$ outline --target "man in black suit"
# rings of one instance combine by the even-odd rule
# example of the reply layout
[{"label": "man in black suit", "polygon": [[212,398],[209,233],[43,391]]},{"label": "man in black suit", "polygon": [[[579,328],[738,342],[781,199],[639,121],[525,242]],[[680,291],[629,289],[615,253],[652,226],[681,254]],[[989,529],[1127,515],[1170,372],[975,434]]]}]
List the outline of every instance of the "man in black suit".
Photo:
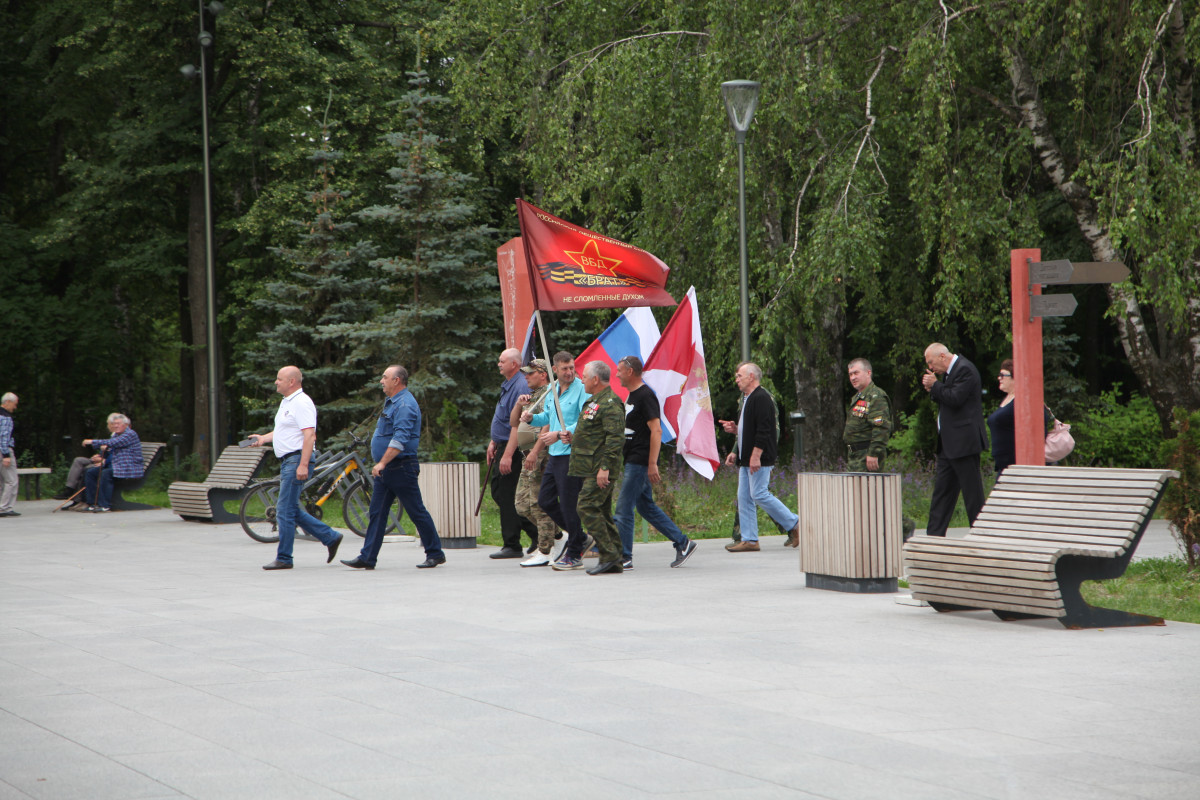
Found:
[{"label": "man in black suit", "polygon": [[[962,356],[951,354],[943,344],[933,343],[927,347],[924,354],[928,369],[922,379],[922,384],[939,407],[936,476],[926,534],[933,536],[945,536],[960,490],[969,520],[972,526],[984,503],[984,493],[980,468],[980,453],[988,445],[982,410],[980,374],[974,365]],[[944,375],[938,382],[936,374]]]}]

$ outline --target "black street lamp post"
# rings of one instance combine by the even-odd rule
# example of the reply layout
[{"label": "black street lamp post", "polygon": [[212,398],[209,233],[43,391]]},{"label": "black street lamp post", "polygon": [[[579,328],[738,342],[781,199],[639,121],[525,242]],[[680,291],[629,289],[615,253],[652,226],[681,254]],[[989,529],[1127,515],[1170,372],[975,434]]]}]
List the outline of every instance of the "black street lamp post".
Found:
[{"label": "black street lamp post", "polygon": [[199,68],[189,64],[181,68],[181,73],[190,78],[199,75],[201,88],[205,237],[206,348],[207,353],[209,441],[210,464],[215,464],[219,456],[219,443],[218,439],[219,417],[217,361],[217,336],[211,182],[207,73],[207,52],[213,42],[213,35],[204,28],[204,15],[206,11],[214,17],[224,10],[223,3],[213,0],[206,7],[203,0],[198,0],[199,24],[200,63]]},{"label": "black street lamp post", "polygon": [[748,304],[748,266],[745,199],[745,169],[744,150],[745,138],[757,106],[760,83],[746,80],[722,82],[721,91],[728,117],[735,132],[735,140],[738,150],[739,214],[740,238],[740,293],[741,315],[741,358],[743,362],[750,361],[750,336]]}]

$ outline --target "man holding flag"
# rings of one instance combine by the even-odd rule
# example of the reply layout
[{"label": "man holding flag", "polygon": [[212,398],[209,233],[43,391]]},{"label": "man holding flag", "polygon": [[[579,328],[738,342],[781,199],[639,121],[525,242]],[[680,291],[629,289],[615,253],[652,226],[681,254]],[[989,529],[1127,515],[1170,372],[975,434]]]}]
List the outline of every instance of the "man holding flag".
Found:
[{"label": "man holding flag", "polygon": [[662,435],[659,400],[642,379],[643,363],[637,356],[626,356],[618,361],[617,372],[620,383],[628,392],[625,421],[626,437],[624,448],[624,476],[616,507],[615,520],[622,547],[623,569],[633,569],[632,550],[634,535],[634,507],[644,520],[673,542],[677,553],[671,567],[680,567],[698,546],[682,533],[678,527],[654,501],[652,485],[661,482],[658,463]]},{"label": "man holding flag", "polygon": [[[517,487],[525,454],[518,450],[507,451],[511,429],[510,418],[520,396],[529,394],[530,388],[521,369],[521,352],[512,348],[502,351],[496,366],[504,379],[491,425],[490,440],[486,453],[487,463],[492,467],[491,494],[500,512],[502,548],[489,556],[494,559],[522,558],[521,532],[525,531],[534,546],[538,540],[537,527],[533,522],[519,515],[515,508]],[[500,463],[492,464],[498,458]]]}]

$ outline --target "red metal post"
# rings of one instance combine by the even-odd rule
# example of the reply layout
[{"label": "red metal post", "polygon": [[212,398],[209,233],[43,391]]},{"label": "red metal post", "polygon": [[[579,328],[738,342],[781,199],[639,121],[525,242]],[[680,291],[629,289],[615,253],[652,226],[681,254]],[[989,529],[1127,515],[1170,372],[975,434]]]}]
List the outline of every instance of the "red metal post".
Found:
[{"label": "red metal post", "polygon": [[1010,250],[1012,303],[1012,330],[1014,374],[1016,389],[1014,416],[1015,425],[1016,463],[1027,465],[1044,465],[1045,441],[1043,386],[1043,354],[1042,319],[1030,317],[1030,294],[1041,295],[1041,284],[1029,285],[1029,263],[1041,260],[1041,249]]}]

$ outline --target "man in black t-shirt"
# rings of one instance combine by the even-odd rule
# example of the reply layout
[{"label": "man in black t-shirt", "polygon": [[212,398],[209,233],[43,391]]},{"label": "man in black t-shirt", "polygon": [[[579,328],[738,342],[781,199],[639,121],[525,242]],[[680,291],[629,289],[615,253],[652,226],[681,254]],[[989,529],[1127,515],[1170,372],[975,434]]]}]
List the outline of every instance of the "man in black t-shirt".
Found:
[{"label": "man in black t-shirt", "polygon": [[624,447],[624,477],[614,516],[621,542],[624,570],[632,570],[632,549],[634,534],[634,508],[651,525],[674,543],[677,555],[670,567],[677,567],[683,564],[696,548],[696,543],[687,538],[654,501],[651,483],[659,483],[661,479],[657,463],[661,442],[660,406],[656,395],[642,380],[643,364],[637,356],[626,356],[619,361],[617,367],[618,380],[630,392],[626,401],[626,441]]}]

